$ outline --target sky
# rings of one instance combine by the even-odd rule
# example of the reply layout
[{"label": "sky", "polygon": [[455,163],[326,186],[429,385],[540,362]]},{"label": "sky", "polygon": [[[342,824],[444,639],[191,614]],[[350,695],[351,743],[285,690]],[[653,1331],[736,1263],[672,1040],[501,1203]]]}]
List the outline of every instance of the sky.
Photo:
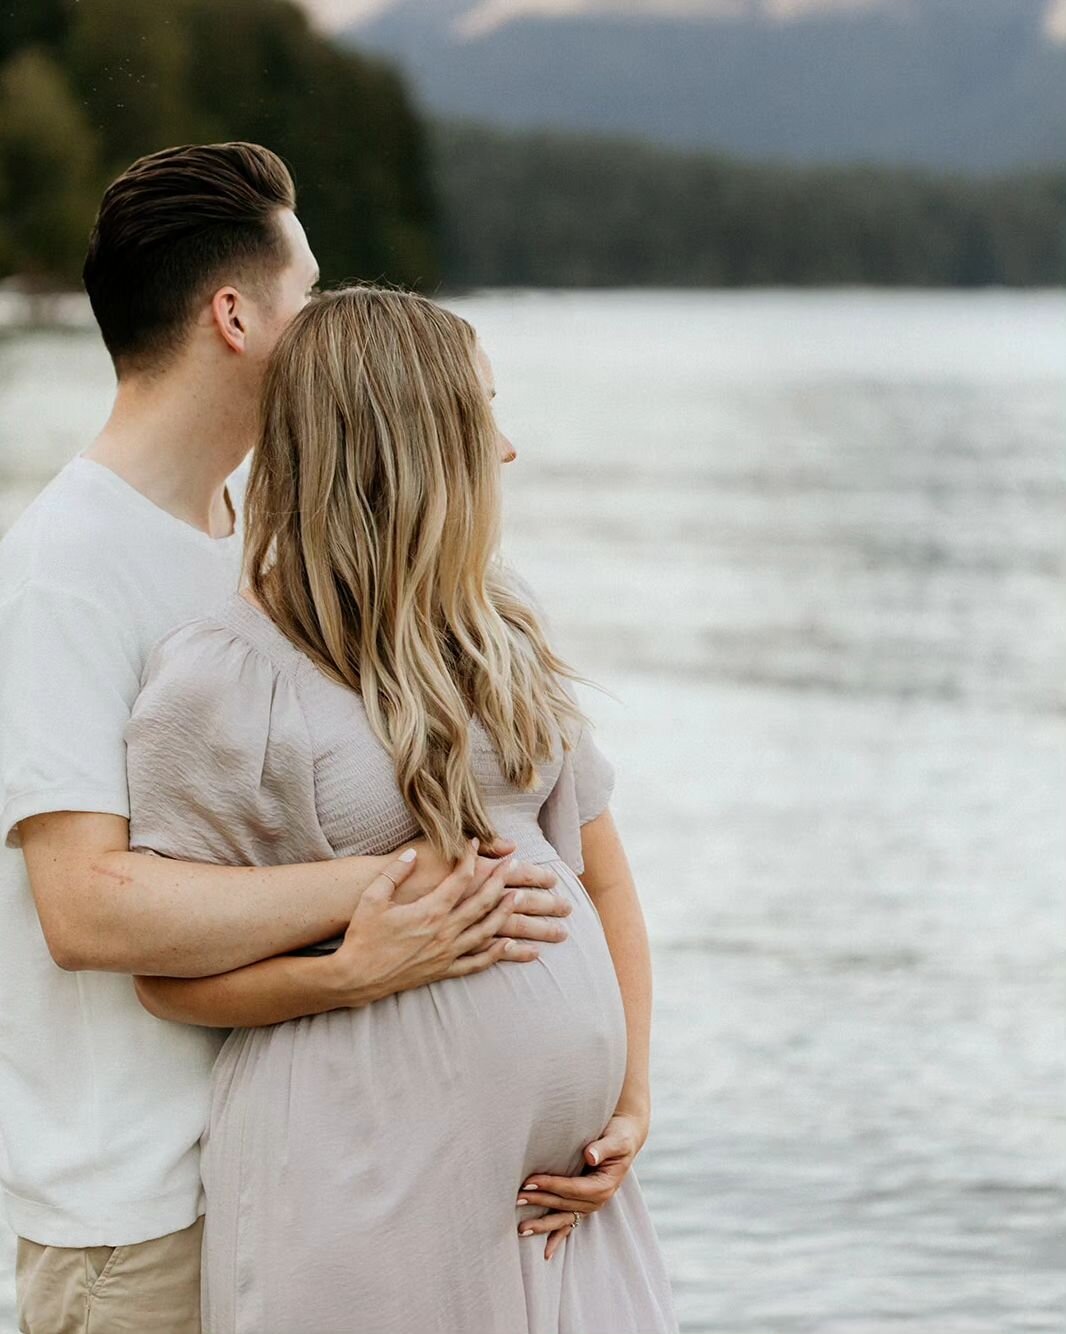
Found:
[{"label": "sky", "polygon": [[[880,6],[901,6],[921,0],[470,0],[470,8],[461,23],[462,32],[470,36],[490,30],[510,18],[525,14],[561,14],[581,12],[605,12],[719,14],[742,13],[758,9],[784,20],[814,11],[841,10]],[[302,0],[323,28],[339,28],[390,8],[396,0]],[[1056,40],[1066,42],[1066,0],[1048,0],[1047,31]]]}]

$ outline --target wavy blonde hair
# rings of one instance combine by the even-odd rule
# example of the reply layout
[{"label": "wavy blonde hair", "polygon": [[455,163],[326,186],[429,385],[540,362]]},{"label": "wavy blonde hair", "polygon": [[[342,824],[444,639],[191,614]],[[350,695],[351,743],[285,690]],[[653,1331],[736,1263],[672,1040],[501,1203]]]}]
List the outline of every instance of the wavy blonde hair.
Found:
[{"label": "wavy blonde hair", "polygon": [[266,374],[260,435],[245,496],[245,576],[253,593],[282,632],[329,676],[359,692],[370,725],[394,760],[399,789],[426,837],[444,856],[458,858],[473,835],[487,843],[496,837],[473,771],[469,723],[475,714],[490,735],[506,777],[524,791],[537,785],[537,764],[551,758],[557,734],[567,749],[574,743],[567,730],[586,721],[565,678],[585,681],[550,649],[539,618],[498,556],[502,500],[497,433],[487,393],[476,366],[476,334],[469,322],[415,293],[363,285],[327,292],[303,308],[280,338]]}]

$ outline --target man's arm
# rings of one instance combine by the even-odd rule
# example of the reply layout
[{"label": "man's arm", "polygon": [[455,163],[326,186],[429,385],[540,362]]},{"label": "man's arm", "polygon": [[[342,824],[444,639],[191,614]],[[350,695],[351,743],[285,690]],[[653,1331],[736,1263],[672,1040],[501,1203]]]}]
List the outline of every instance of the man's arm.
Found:
[{"label": "man's arm", "polygon": [[61,968],[199,977],[223,972],[340,934],[346,928],[362,892],[390,857],[359,857],[284,867],[228,867],[179,861],[128,851],[128,821],[112,815],[62,811],[25,818],[18,828],[40,922],[52,957]]}]

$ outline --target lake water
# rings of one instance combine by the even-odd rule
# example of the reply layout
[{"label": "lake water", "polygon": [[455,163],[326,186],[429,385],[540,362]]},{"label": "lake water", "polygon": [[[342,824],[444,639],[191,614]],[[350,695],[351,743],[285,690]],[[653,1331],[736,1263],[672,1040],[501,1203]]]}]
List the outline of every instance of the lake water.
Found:
[{"label": "lake water", "polygon": [[[450,302],[476,324],[497,371],[499,417],[520,455],[507,470],[507,550],[548,604],[560,649],[615,697],[584,693],[618,772],[615,812],[634,863],[654,949],[653,1126],[636,1167],[663,1241],[685,1334],[1062,1334],[1066,1327],[1066,839],[1062,811],[1066,780],[1066,392],[1066,321],[1061,294],[651,293],[484,294]],[[75,330],[0,339],[0,529],[99,425],[109,405],[110,368],[93,334]]]}]

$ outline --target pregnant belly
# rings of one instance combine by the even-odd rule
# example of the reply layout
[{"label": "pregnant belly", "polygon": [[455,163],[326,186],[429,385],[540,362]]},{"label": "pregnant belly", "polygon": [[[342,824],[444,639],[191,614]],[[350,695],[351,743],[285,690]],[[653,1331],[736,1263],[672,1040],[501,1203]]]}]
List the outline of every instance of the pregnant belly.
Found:
[{"label": "pregnant belly", "polygon": [[349,1173],[354,1189],[382,1192],[390,1179],[385,1165],[402,1159],[405,1180],[417,1180],[421,1172],[439,1175],[444,1160],[473,1172],[487,1148],[503,1180],[517,1185],[531,1171],[573,1174],[581,1169],[583,1145],[599,1135],[617,1102],[626,1068],[625,1008],[596,906],[565,863],[552,860],[556,889],[572,902],[566,941],[542,943],[537,961],[498,964],[470,976],[439,981],[351,1010],[335,1011],[266,1028],[233,1031],[214,1067],[212,1103],[204,1157],[205,1184],[211,1173],[211,1142],[241,1145],[244,1154],[270,1155],[282,1171]]}]

